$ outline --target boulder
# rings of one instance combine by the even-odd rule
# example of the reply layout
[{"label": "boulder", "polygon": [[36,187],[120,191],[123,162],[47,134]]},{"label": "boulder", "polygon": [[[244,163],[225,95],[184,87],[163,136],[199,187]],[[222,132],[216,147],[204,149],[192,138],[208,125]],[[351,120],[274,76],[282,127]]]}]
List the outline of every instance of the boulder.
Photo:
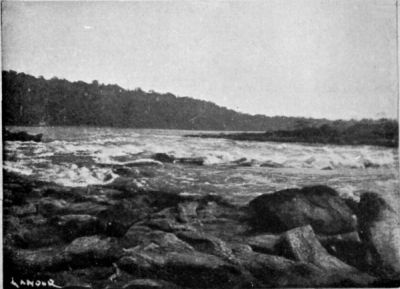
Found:
[{"label": "boulder", "polygon": [[[369,192],[361,195],[358,212],[359,226],[359,233],[362,240],[366,245],[371,255],[370,266],[372,271],[386,278],[395,278],[400,276],[400,218],[398,212],[390,204],[389,195],[384,197],[374,193]],[[394,196],[393,205],[398,200],[398,196]]]},{"label": "boulder", "polygon": [[179,158],[175,160],[178,162],[184,164],[200,165],[200,166],[204,164],[204,158],[200,157],[194,157],[190,158],[189,157],[185,158]]},{"label": "boulder", "polygon": [[93,235],[101,232],[99,220],[95,217],[90,215],[84,214],[71,214],[69,215],[57,216],[51,219],[51,223],[58,228],[61,234],[65,240],[70,241],[78,237],[89,235]]},{"label": "boulder", "polygon": [[175,161],[175,157],[171,155],[165,154],[167,153],[157,153],[153,155],[152,158],[158,161],[165,163],[173,163]]},{"label": "boulder", "polygon": [[272,194],[265,194],[258,197],[251,201],[248,206],[249,210],[251,223],[255,229],[267,232],[280,233],[293,228],[310,224],[316,232],[326,234],[336,234],[350,232],[356,230],[356,219],[352,211],[347,205],[343,199],[341,199],[336,191],[326,186],[313,186],[300,189],[289,189],[276,192]]},{"label": "boulder", "polygon": [[66,247],[64,251],[66,255],[72,259],[71,265],[76,266],[86,266],[94,263],[99,264],[111,265],[115,261],[122,255],[122,250],[119,245],[116,239],[109,237],[105,238],[98,235],[82,237],[76,239]]},{"label": "boulder", "polygon": [[361,286],[364,286],[372,283],[375,279],[368,275],[369,274],[362,273],[355,268],[347,264],[335,257],[329,254],[320,243],[315,235],[311,226],[307,224],[307,226],[296,228],[286,232],[282,236],[281,242],[277,246],[281,254],[296,261],[305,263],[312,264],[323,270],[333,284],[339,284],[343,283]]},{"label": "boulder", "polygon": [[129,228],[135,223],[147,217],[152,210],[149,206],[139,202],[136,204],[133,202],[122,202],[113,206],[109,206],[106,210],[104,210],[97,215],[102,229],[107,235],[111,236],[120,237],[124,235]]}]

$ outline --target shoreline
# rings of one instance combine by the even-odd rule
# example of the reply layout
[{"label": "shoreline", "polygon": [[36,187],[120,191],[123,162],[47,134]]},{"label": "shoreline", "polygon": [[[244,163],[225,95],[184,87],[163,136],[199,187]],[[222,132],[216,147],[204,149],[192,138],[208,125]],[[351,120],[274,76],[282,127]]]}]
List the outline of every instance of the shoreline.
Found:
[{"label": "shoreline", "polygon": [[[118,288],[142,282],[162,284],[161,288],[228,288],[235,284],[240,288],[249,288],[251,284],[257,287],[324,287],[350,284],[354,287],[377,286],[389,281],[399,286],[399,280],[390,278],[373,268],[365,270],[362,255],[352,261],[349,256],[354,245],[363,246],[351,222],[327,235],[325,231],[333,226],[322,227],[315,225],[299,224],[293,227],[287,218],[282,219],[282,226],[271,232],[265,226],[261,231],[255,221],[262,217],[253,204],[267,205],[261,198],[255,196],[250,203],[243,205],[234,205],[222,197],[214,195],[194,196],[182,196],[179,192],[146,190],[138,188],[131,180],[122,178],[107,185],[96,185],[85,187],[66,187],[3,171],[4,181],[4,246],[6,269],[4,282],[9,283],[12,277],[16,279],[54,280],[55,284],[63,286],[81,286],[88,285],[92,288]],[[328,187],[296,189],[292,193],[305,198],[316,189],[325,198],[333,198],[345,211],[358,203],[350,202],[349,207]],[[301,262],[297,255],[296,242],[292,243],[292,238],[299,238],[299,243],[310,244],[311,252],[304,252],[307,262]],[[307,257],[316,254],[322,258],[313,261]],[[334,244],[342,249],[335,252],[329,248]],[[333,268],[327,266],[330,261],[337,265]],[[285,244],[290,246],[286,250],[279,249]],[[285,204],[278,200],[277,207]],[[280,193],[281,197],[286,198],[284,193]]]}]

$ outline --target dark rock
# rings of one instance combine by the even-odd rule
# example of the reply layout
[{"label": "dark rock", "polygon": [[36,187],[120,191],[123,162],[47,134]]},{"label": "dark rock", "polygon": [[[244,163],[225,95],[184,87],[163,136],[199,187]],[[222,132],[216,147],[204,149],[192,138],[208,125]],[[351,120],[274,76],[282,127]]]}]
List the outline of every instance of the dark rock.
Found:
[{"label": "dark rock", "polygon": [[101,233],[101,229],[100,224],[97,218],[93,216],[89,215],[81,214],[83,215],[66,215],[54,217],[50,222],[60,230],[60,234],[62,235],[64,240],[70,241],[78,237],[88,235],[92,235],[96,234]]},{"label": "dark rock", "polygon": [[317,238],[327,251],[330,254],[336,257],[346,263],[362,271],[366,271],[368,268],[368,254],[367,248],[364,243],[362,243],[358,233],[356,232],[352,232],[343,234],[335,235],[318,235]]},{"label": "dark rock", "polygon": [[120,237],[124,235],[129,228],[135,223],[147,217],[152,210],[146,205],[140,206],[140,203],[138,203],[139,207],[131,202],[122,202],[116,205],[111,206],[101,212],[97,215],[102,229],[107,235],[112,236]]},{"label": "dark rock", "polygon": [[22,142],[28,141],[41,142],[43,135],[43,134],[32,135],[27,133],[23,131],[17,132],[12,132],[5,130],[3,130],[3,136],[4,140],[9,141],[24,141]]},{"label": "dark rock", "polygon": [[76,266],[86,266],[96,264],[100,265],[102,264],[106,265],[110,265],[119,258],[122,254],[122,250],[119,245],[116,239],[109,237],[105,238],[98,235],[82,237],[76,239],[70,244],[66,247],[64,251],[66,255],[72,258],[71,265]]},{"label": "dark rock", "polygon": [[[359,226],[359,233],[361,238],[371,255],[370,266],[371,271],[383,277],[390,279],[400,275],[400,219],[398,213],[390,205],[389,195],[384,197],[377,194],[368,192],[361,195],[358,212]],[[392,196],[397,201],[398,196]]]},{"label": "dark rock", "polygon": [[78,289],[86,289],[92,288],[91,284],[82,280],[82,278],[77,277],[78,273],[82,273],[81,272],[71,271],[73,272],[67,271],[66,271],[56,274],[52,273],[52,278],[54,278],[55,282],[58,286],[62,286],[63,289],[66,288],[73,289],[71,288]]},{"label": "dark rock", "polygon": [[314,233],[310,225],[293,229],[287,232],[282,235],[281,244],[277,245],[281,253],[285,256],[300,262],[313,264],[327,272],[325,274],[329,277],[330,273],[332,278],[331,282],[336,283],[347,282],[354,285],[364,286],[372,283],[375,279],[368,275],[361,272],[328,253],[319,242]]},{"label": "dark rock", "polygon": [[247,161],[247,158],[243,157],[239,159],[237,159],[235,160],[230,163],[237,164],[242,163]]},{"label": "dark rock", "polygon": [[335,190],[325,186],[315,186],[311,187],[305,187],[302,189],[290,189],[279,191],[275,193],[262,195],[256,198],[249,203],[249,209],[251,216],[251,224],[258,230],[269,232],[278,233],[283,232],[289,229],[310,224],[316,232],[327,234],[336,234],[350,232],[356,230],[356,219],[351,210],[339,196]]},{"label": "dark rock", "polygon": [[253,165],[254,164],[254,160],[247,160],[247,158],[240,158],[240,159],[232,161],[231,163],[236,165],[241,166],[249,167]]},{"label": "dark rock", "polygon": [[6,183],[7,179],[6,175],[4,178],[4,186],[3,190],[4,204],[5,207],[14,206],[21,206],[27,203],[27,199],[32,196],[31,191],[32,193],[32,188],[25,184],[13,183]]},{"label": "dark rock", "polygon": [[136,177],[139,175],[139,171],[135,168],[131,168],[123,166],[116,166],[112,168],[112,172],[119,175],[119,176],[128,177]]},{"label": "dark rock", "polygon": [[32,227],[26,226],[20,227],[17,233],[14,234],[13,237],[16,245],[22,248],[34,248],[45,247],[49,246],[63,243],[62,240],[62,236],[59,231],[54,227],[46,223],[44,225]]},{"label": "dark rock", "polygon": [[9,209],[11,215],[20,216],[30,215],[33,214],[37,213],[37,209],[35,205],[33,204],[26,204],[28,205],[18,206],[14,206]]},{"label": "dark rock", "polygon": [[163,153],[157,153],[153,155],[152,158],[158,161],[165,163],[173,163],[175,161],[175,157],[174,156]]},{"label": "dark rock", "polygon": [[187,164],[200,165],[200,166],[204,164],[204,158],[200,157],[195,157],[191,158],[180,158],[176,159],[178,163]]},{"label": "dark rock", "polygon": [[12,258],[12,262],[17,269],[21,272],[25,272],[29,274],[30,272],[51,271],[57,271],[66,267],[71,260],[68,255],[63,252],[62,249],[55,247],[49,248],[43,248],[35,250],[15,250],[15,254]]}]

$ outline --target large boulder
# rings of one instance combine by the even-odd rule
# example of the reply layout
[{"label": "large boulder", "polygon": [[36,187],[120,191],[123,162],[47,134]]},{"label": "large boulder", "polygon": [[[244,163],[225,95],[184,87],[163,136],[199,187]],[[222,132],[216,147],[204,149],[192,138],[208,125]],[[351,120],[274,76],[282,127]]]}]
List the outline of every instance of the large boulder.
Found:
[{"label": "large boulder", "polygon": [[248,206],[251,217],[250,221],[254,228],[261,231],[277,233],[283,232],[290,229],[310,224],[316,233],[335,234],[350,232],[356,230],[356,219],[352,211],[347,205],[343,199],[341,199],[336,191],[326,186],[313,186],[300,189],[289,189],[276,192],[272,194],[265,194],[258,197],[251,201]]},{"label": "large boulder", "polygon": [[[367,247],[371,257],[370,264],[371,270],[382,275],[387,278],[397,278],[399,281],[400,271],[400,221],[399,212],[394,209],[384,197],[377,194],[368,192],[363,194],[360,200],[358,212],[359,226],[360,237]],[[398,202],[398,196],[393,196],[397,199],[392,203]]]},{"label": "large boulder", "polygon": [[318,240],[310,225],[307,226],[296,228],[289,231],[282,235],[281,243],[277,245],[281,254],[296,261],[315,265],[316,266],[324,271],[324,273],[332,284],[342,284],[364,286],[372,283],[372,282],[376,280],[367,274],[361,272],[328,253]]}]

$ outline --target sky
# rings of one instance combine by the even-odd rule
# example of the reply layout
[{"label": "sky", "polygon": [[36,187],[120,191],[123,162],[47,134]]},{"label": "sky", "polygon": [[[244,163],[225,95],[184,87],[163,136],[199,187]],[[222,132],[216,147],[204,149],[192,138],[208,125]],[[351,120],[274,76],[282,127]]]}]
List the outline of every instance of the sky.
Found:
[{"label": "sky", "polygon": [[396,23],[396,11],[395,0],[256,0],[252,1],[208,1],[68,2],[3,2],[2,20],[3,70],[13,70],[47,78],[51,77],[116,84],[128,89],[138,88],[206,100],[238,111],[253,114],[296,116],[335,119],[397,117],[398,101]]}]

